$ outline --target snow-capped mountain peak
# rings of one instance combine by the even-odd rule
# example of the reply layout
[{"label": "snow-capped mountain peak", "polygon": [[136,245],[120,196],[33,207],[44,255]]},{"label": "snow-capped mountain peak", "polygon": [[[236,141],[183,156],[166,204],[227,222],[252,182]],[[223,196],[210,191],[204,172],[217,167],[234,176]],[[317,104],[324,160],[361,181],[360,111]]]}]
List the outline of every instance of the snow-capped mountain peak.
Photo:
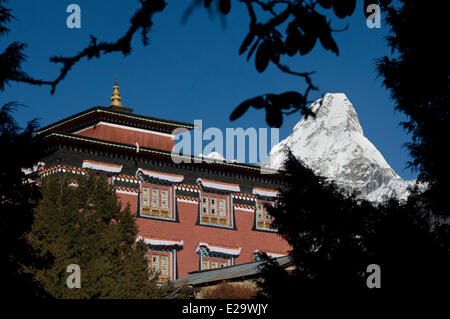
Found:
[{"label": "snow-capped mountain peak", "polygon": [[270,152],[270,164],[272,168],[280,169],[285,159],[284,151],[286,147],[290,148],[294,155],[319,174],[335,181],[342,186],[359,190],[371,201],[381,201],[385,195],[395,196],[405,199],[408,193],[407,186],[412,184],[401,179],[389,165],[382,155],[370,141],[365,137],[355,109],[344,93],[328,93],[322,98],[313,103],[309,108],[316,113],[316,117],[302,118],[295,126],[290,136],[275,146]]}]

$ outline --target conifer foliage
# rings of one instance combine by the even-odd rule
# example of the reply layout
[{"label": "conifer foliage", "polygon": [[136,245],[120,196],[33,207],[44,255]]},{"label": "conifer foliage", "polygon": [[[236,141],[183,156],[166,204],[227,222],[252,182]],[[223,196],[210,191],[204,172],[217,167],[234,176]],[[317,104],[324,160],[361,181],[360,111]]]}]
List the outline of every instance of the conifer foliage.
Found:
[{"label": "conifer foliage", "polygon": [[0,157],[0,239],[2,246],[0,253],[0,262],[2,266],[2,285],[3,291],[7,292],[9,297],[41,297],[46,294],[34,283],[30,275],[25,273],[25,268],[32,266],[37,268],[43,266],[44,260],[38,259],[26,239],[27,234],[30,230],[33,222],[33,202],[37,201],[40,197],[39,189],[32,184],[26,182],[25,176],[21,169],[31,166],[36,163],[41,155],[40,141],[32,136],[37,125],[36,121],[29,122],[26,128],[22,130],[15,121],[11,113],[19,106],[14,101],[0,107],[0,147],[3,153]]},{"label": "conifer foliage", "polygon": [[436,224],[431,213],[424,204],[416,188],[406,203],[392,199],[378,206],[358,197],[356,193],[345,193],[332,182],[317,175],[289,152],[285,164],[287,175],[287,184],[280,196],[277,207],[266,206],[270,213],[274,218],[273,227],[277,228],[279,233],[292,247],[290,254],[294,267],[292,273],[287,273],[273,260],[264,255],[262,295],[271,298],[290,298],[292,289],[299,293],[321,292],[333,290],[368,293],[373,288],[367,283],[372,271],[368,271],[368,265],[377,265],[381,270],[381,288],[385,291],[400,290],[433,292],[437,288],[444,289],[449,281],[448,269],[450,265],[449,242],[448,233]]},{"label": "conifer foliage", "polygon": [[288,173],[286,177],[287,185],[286,189],[282,190],[277,207],[266,206],[270,213],[274,218],[273,227],[277,228],[280,235],[289,242],[292,247],[291,256],[295,269],[291,275],[282,270],[277,263],[266,258],[263,288],[265,294],[274,297],[285,297],[283,292],[287,292],[286,287],[298,287],[297,291],[306,291],[336,287],[351,287],[355,289],[365,288],[365,281],[362,277],[361,273],[367,265],[365,239],[367,233],[370,226],[368,221],[374,210],[370,204],[364,201],[358,201],[355,194],[344,194],[334,183],[314,174],[314,172],[297,159],[289,151],[285,165]]},{"label": "conifer foliage", "polygon": [[447,29],[446,23],[447,17],[446,2],[440,1],[401,0],[399,6],[388,8],[386,21],[391,30],[387,41],[394,54],[379,59],[377,63],[377,70],[395,103],[395,108],[407,116],[407,120],[401,124],[413,138],[407,145],[411,158],[410,166],[419,173],[419,180],[427,183],[429,187],[423,198],[435,215],[445,219],[450,217],[450,207],[448,199],[450,174],[448,167],[448,132],[450,125],[450,113],[449,109],[450,101],[449,87],[450,81],[450,67],[446,42],[442,38],[443,31]]},{"label": "conifer foliage", "polygon": [[[162,291],[156,287],[156,281],[150,279],[148,261],[146,254],[147,249],[144,243],[140,241],[135,246],[135,239],[137,235],[137,226],[128,206],[123,210],[112,188],[105,177],[92,174],[84,176],[70,174],[54,174],[44,178],[41,186],[42,198],[35,210],[35,220],[30,236],[30,241],[34,249],[42,256],[52,256],[50,266],[44,269],[30,269],[36,279],[49,294],[57,298],[144,298],[159,297]],[[79,265],[81,274],[81,288],[68,288],[66,281],[70,274],[66,268],[72,264]]]}]

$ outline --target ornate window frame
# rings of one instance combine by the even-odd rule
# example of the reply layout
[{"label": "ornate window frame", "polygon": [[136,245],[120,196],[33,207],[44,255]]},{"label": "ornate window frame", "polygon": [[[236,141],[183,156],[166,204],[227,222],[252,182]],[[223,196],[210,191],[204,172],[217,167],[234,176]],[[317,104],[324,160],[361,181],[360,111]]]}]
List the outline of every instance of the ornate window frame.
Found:
[{"label": "ornate window frame", "polygon": [[171,221],[177,221],[176,190],[175,185],[183,181],[184,176],[180,175],[153,171],[141,168],[137,168],[136,175],[140,180],[139,213],[140,217],[148,218]]},{"label": "ornate window frame", "polygon": [[[238,257],[240,253],[240,247],[239,249],[228,247],[213,245],[205,243],[200,243],[196,250],[199,255],[199,270],[204,270],[217,269],[234,265],[235,261],[235,257]],[[235,252],[226,253],[226,250],[234,250]]]},{"label": "ornate window frame", "polygon": [[198,224],[206,226],[234,229],[235,228],[234,219],[234,211],[232,193],[240,190],[239,184],[234,184],[209,180],[198,177],[196,183],[200,186],[199,197],[200,202],[198,216]]},{"label": "ornate window frame", "polygon": [[203,270],[218,269],[226,267],[231,266],[233,262],[231,258],[228,259],[224,258],[213,257],[207,256],[201,256],[200,266],[200,270]]},{"label": "ornate window frame", "polygon": [[255,200],[254,223],[254,230],[261,231],[274,232],[278,232],[278,230],[270,227],[273,220],[273,217],[268,213],[267,209],[267,205],[275,206],[277,202],[277,197],[280,195],[278,190],[265,189],[267,188],[254,187],[252,193],[256,196]]},{"label": "ornate window frame", "polygon": [[[163,260],[166,260],[166,266],[167,271],[163,271],[165,272],[159,276],[158,280],[161,284],[170,280],[177,280],[177,252],[182,249],[184,244],[182,240],[174,240],[155,237],[143,236],[139,235],[136,240],[137,241],[142,239],[147,246],[147,253],[149,265],[149,270],[153,277],[154,275],[154,269],[157,268],[157,271],[161,271],[161,268]],[[152,263],[156,261],[158,262],[157,267]]]},{"label": "ornate window frame", "polygon": [[[161,282],[172,280],[171,276],[173,272],[173,268],[172,263],[173,256],[172,252],[168,252],[152,250],[150,250],[146,253],[149,255],[149,266],[151,274],[153,275],[158,271],[159,275],[158,281]],[[162,269],[164,265],[165,270]]]},{"label": "ornate window frame", "polygon": [[176,220],[175,189],[172,185],[166,185],[146,183],[142,182],[141,184],[140,201],[140,215],[141,217],[171,220]]},{"label": "ornate window frame", "polygon": [[199,216],[200,225],[217,226],[215,227],[232,228],[233,226],[233,207],[231,195],[226,193],[211,192],[201,191],[200,193]]},{"label": "ornate window frame", "polygon": [[255,229],[261,231],[278,232],[278,230],[273,228],[270,226],[273,220],[273,217],[268,213],[266,205],[270,205],[274,206],[276,203],[272,200],[268,200],[256,199],[255,202],[254,224]]}]

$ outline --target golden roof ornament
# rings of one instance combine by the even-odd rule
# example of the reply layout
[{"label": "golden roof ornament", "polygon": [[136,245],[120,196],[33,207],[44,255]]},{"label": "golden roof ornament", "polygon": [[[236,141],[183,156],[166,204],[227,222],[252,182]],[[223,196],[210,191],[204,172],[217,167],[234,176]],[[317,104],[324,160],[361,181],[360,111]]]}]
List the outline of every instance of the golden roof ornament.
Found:
[{"label": "golden roof ornament", "polygon": [[110,106],[124,107],[123,106],[121,102],[121,98],[118,88],[119,90],[119,86],[117,84],[117,76],[115,79],[115,85],[113,86],[114,90],[112,95],[111,98],[111,102]]}]

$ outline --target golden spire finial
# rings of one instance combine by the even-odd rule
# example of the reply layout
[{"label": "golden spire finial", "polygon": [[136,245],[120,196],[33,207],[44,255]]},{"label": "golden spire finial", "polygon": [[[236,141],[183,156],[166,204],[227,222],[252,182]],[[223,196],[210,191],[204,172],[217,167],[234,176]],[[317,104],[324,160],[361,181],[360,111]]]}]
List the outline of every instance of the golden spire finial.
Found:
[{"label": "golden spire finial", "polygon": [[115,84],[113,87],[114,89],[113,93],[111,97],[111,102],[110,106],[114,106],[123,107],[122,103],[121,102],[121,98],[118,88],[119,90],[119,86],[117,84],[117,76],[115,79]]}]

